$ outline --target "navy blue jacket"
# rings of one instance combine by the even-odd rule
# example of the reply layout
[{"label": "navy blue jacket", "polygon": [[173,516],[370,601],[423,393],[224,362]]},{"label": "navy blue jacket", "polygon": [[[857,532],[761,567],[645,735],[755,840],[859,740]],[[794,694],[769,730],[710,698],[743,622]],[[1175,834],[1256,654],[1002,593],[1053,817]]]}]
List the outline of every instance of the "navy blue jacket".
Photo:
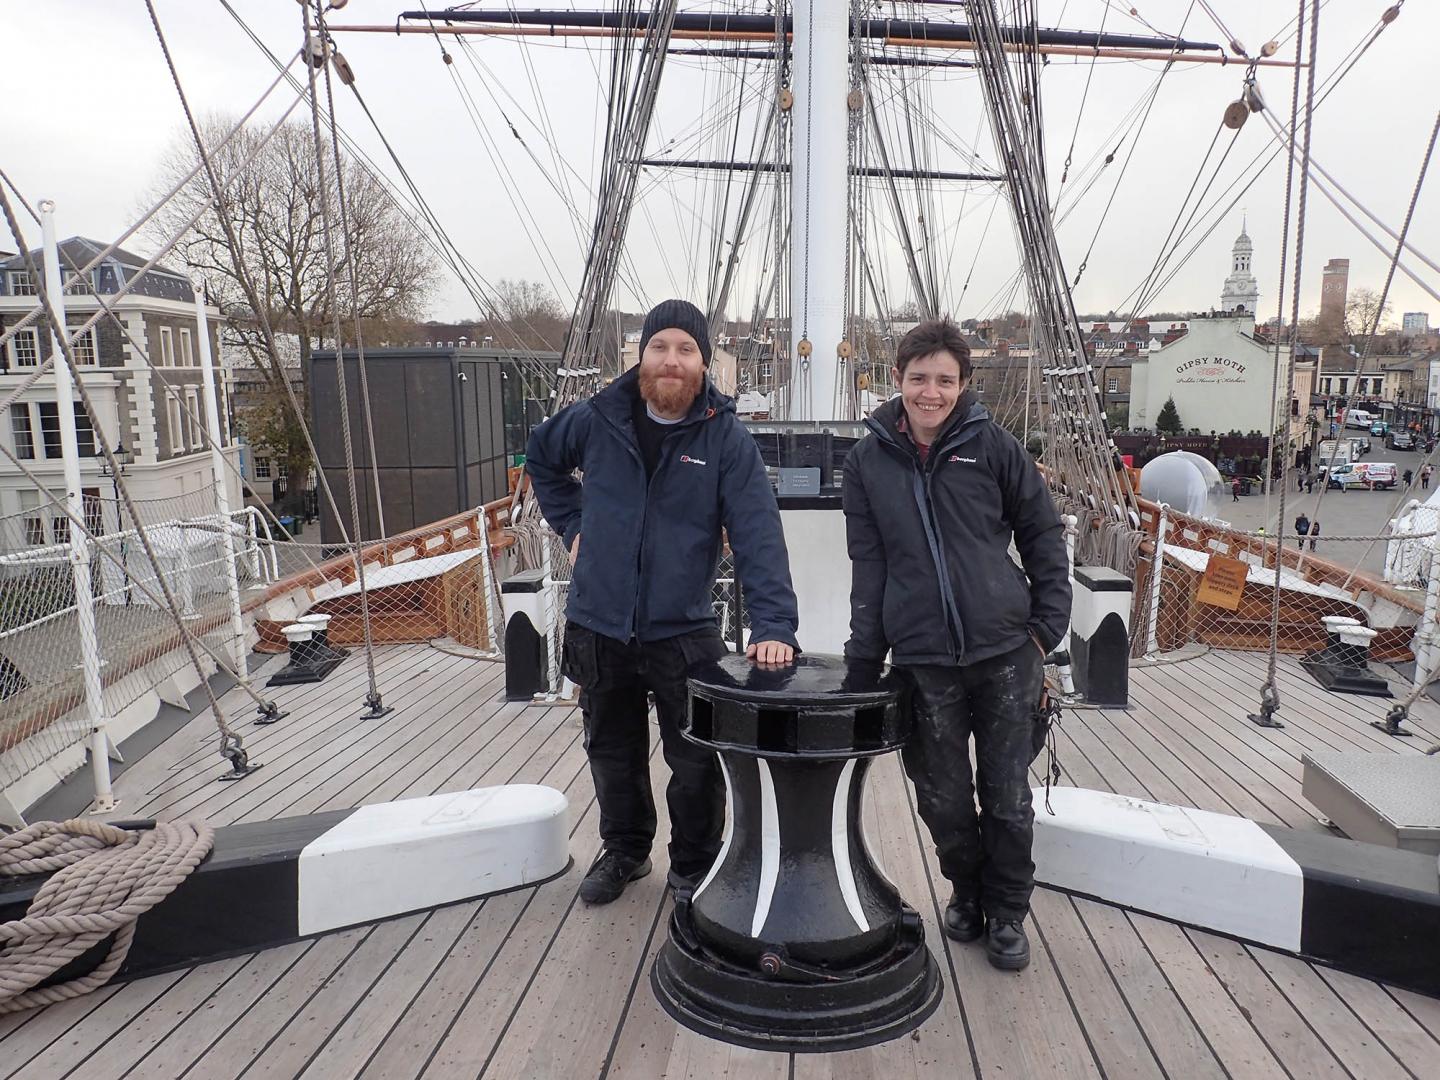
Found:
[{"label": "navy blue jacket", "polygon": [[[533,431],[527,450],[526,468],[546,521],[570,545],[577,533],[582,536],[565,613],[568,620],[617,640],[657,641],[716,625],[712,597],[724,528],[728,534],[750,617],[752,641],[781,641],[796,646],[797,611],[778,508],[757,445],[736,417],[733,400],[715,389],[708,379],[687,416],[665,437],[658,466],[648,483],[632,420],[632,408],[638,397],[638,372],[634,368],[593,397],[570,405]],[[583,482],[571,474],[579,468]]]},{"label": "navy blue jacket", "polygon": [[[1047,651],[1058,645],[1070,621],[1071,591],[1062,524],[1041,474],[1017,439],[995,422],[971,392],[965,392],[923,464],[913,442],[902,429],[903,407],[898,397],[878,407],[865,422],[871,433],[853,448],[845,464],[842,495],[852,567],[851,636],[844,649],[847,657],[880,661],[890,652],[896,665],[967,665],[1017,649],[1032,634]],[[1012,537],[1025,571],[1008,555]]]}]

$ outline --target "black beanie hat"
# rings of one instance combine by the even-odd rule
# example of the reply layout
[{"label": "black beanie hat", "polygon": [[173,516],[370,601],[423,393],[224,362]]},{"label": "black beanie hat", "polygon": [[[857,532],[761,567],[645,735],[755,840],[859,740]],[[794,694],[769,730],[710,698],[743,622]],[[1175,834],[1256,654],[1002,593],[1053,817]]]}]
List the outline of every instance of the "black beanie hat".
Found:
[{"label": "black beanie hat", "polygon": [[711,347],[708,324],[704,315],[693,303],[678,299],[669,299],[658,304],[647,314],[641,334],[640,351],[642,355],[652,337],[661,330],[675,328],[685,331],[695,340],[700,350],[703,362],[708,367],[711,361]]}]

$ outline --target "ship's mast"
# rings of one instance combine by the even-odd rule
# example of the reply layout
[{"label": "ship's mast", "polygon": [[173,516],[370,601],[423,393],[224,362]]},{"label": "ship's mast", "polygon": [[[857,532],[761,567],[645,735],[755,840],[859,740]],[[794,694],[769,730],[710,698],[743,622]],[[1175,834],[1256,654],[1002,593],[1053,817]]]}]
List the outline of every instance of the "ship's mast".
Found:
[{"label": "ship's mast", "polygon": [[790,337],[791,375],[789,419],[828,420],[838,416],[840,347],[845,338],[844,299],[846,293],[847,131],[849,5],[829,0],[794,0],[793,85],[790,294],[791,300]]}]

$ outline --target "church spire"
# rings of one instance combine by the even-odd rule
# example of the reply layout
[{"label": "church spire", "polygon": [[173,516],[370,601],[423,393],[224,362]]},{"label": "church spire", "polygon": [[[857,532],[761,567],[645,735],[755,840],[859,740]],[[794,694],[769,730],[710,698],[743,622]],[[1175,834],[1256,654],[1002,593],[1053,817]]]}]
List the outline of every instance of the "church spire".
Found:
[{"label": "church spire", "polygon": [[1220,306],[1222,310],[1229,312],[1242,311],[1253,317],[1257,311],[1259,290],[1257,281],[1252,271],[1253,245],[1246,229],[1248,219],[1242,214],[1242,229],[1232,248],[1232,269],[1224,284]]}]

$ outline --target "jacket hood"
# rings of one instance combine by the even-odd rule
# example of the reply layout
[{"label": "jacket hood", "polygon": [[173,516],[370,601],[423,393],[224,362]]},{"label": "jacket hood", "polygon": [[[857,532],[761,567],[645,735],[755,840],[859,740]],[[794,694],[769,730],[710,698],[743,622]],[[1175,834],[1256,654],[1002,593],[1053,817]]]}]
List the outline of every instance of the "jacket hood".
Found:
[{"label": "jacket hood", "polygon": [[[622,427],[628,422],[633,405],[640,398],[638,365],[624,373],[592,397],[592,405],[613,422]],[[718,390],[707,373],[704,378],[702,386],[683,422],[687,424],[716,415],[735,412],[735,399]]]},{"label": "jacket hood", "polygon": [[[896,395],[876,408],[865,421],[866,425],[884,441],[906,449],[914,445],[909,435],[902,430],[902,421],[906,417],[902,396]],[[979,402],[974,390],[968,387],[960,396],[948,421],[935,441],[936,445],[942,444],[960,427],[974,420],[987,420],[991,417],[987,408]]]}]

